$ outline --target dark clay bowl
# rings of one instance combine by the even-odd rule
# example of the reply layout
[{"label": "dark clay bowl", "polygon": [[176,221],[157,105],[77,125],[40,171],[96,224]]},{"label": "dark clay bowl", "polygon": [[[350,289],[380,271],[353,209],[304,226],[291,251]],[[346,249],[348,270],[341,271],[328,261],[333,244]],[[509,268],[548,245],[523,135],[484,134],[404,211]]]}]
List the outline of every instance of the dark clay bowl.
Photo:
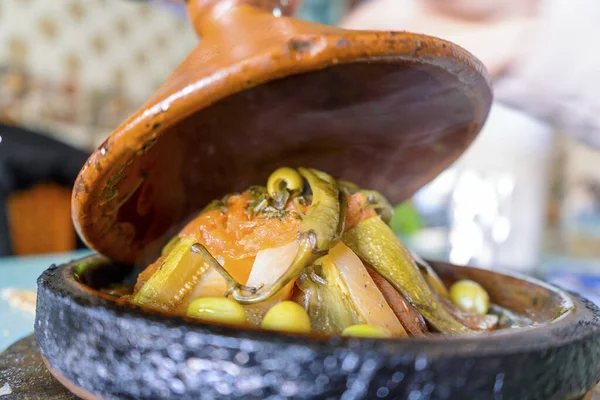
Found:
[{"label": "dark clay bowl", "polygon": [[483,284],[496,304],[526,315],[538,324],[531,328],[501,330],[479,336],[433,337],[422,339],[356,339],[336,337],[320,338],[222,326],[162,315],[117,302],[95,289],[116,282],[126,282],[136,275],[132,268],[94,256],[47,270],[38,280],[38,299],[35,332],[43,356],[52,373],[66,386],[83,398],[126,399],[284,399],[447,399],[579,399],[600,380],[600,310],[589,301],[536,280],[472,268],[434,262],[434,269],[448,282],[463,278],[473,279]]}]

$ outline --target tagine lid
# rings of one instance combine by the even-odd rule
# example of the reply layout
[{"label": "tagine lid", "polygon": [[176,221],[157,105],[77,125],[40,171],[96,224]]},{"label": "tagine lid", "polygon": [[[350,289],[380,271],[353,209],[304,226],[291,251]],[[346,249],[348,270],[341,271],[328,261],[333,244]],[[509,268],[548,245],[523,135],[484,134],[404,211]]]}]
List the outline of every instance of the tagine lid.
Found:
[{"label": "tagine lid", "polygon": [[318,168],[367,188],[379,190],[395,203],[406,199],[450,165],[469,146],[485,122],[492,100],[490,80],[481,62],[460,47],[440,39],[409,33],[350,31],[287,18],[274,18],[271,14],[246,5],[208,11],[205,0],[189,3],[190,16],[203,38],[198,46],[146,104],[126,121],[92,154],[75,183],[72,202],[73,218],[78,233],[91,248],[118,262],[144,264],[154,259],[168,238],[212,200],[259,183],[264,185],[270,172],[281,166],[304,166]]}]

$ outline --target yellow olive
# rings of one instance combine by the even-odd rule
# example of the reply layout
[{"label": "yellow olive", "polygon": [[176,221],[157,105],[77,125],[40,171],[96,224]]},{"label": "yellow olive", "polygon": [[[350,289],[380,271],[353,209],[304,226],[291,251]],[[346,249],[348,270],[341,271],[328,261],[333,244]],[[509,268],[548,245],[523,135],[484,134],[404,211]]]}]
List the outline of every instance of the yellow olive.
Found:
[{"label": "yellow olive", "polygon": [[450,297],[453,303],[462,310],[468,312],[473,312],[482,315],[487,314],[489,307],[489,296],[485,289],[478,283],[470,280],[462,280],[453,284],[450,289]]},{"label": "yellow olive", "polygon": [[374,325],[362,324],[358,324],[349,326],[343,330],[342,335],[347,336],[367,338],[389,338],[392,336],[390,332],[384,328],[379,326]]},{"label": "yellow olive", "polygon": [[283,188],[287,189],[290,192],[298,192],[302,191],[304,184],[302,176],[294,169],[287,167],[282,167],[273,172],[268,179],[267,186],[267,190],[270,196],[274,198],[280,193]]},{"label": "yellow olive", "polygon": [[234,300],[222,297],[206,297],[194,300],[189,305],[187,311],[187,316],[207,321],[219,323],[238,324],[246,324],[246,315],[242,306]]},{"label": "yellow olive", "polygon": [[272,330],[299,333],[307,333],[311,332],[311,322],[308,314],[300,305],[292,301],[283,301],[272,307],[265,315],[261,324],[261,328]]}]

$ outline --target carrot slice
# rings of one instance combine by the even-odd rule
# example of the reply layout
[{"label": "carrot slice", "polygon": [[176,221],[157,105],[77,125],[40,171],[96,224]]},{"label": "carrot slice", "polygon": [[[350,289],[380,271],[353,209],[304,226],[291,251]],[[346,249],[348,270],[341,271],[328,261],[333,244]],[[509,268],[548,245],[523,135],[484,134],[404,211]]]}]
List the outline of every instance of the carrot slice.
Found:
[{"label": "carrot slice", "polygon": [[366,268],[369,274],[393,311],[402,324],[406,331],[413,336],[418,337],[424,337],[428,331],[426,323],[421,314],[417,312],[415,308],[388,282],[376,272],[370,268]]}]

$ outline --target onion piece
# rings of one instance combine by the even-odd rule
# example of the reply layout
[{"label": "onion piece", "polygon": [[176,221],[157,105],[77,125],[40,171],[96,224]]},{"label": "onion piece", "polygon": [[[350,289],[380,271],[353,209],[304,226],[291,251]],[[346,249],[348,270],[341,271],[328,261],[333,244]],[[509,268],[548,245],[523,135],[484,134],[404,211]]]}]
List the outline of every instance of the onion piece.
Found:
[{"label": "onion piece", "polygon": [[296,240],[285,245],[259,251],[257,254],[249,276],[245,286],[257,287],[261,285],[270,285],[277,281],[286,271],[291,264],[298,250],[299,246]]},{"label": "onion piece", "polygon": [[380,326],[388,330],[394,336],[407,336],[406,331],[387,302],[384,296],[379,290],[360,259],[355,253],[340,241],[335,247],[330,250],[329,256],[340,272],[340,274],[346,285],[357,311],[364,320],[366,324]]},{"label": "onion piece", "polygon": [[202,297],[221,297],[225,295],[228,288],[227,283],[220,273],[215,268],[209,268],[200,278],[196,286],[191,293],[190,298],[192,300]]},{"label": "onion piece", "polygon": [[[259,251],[256,257],[247,281],[245,285],[252,287],[268,286],[275,282],[287,271],[298,251],[299,245],[296,240],[285,245]],[[274,296],[268,300],[257,304],[244,306],[248,319],[252,324],[259,325],[265,313],[275,304],[290,298],[295,284],[295,279],[284,287]]]}]

